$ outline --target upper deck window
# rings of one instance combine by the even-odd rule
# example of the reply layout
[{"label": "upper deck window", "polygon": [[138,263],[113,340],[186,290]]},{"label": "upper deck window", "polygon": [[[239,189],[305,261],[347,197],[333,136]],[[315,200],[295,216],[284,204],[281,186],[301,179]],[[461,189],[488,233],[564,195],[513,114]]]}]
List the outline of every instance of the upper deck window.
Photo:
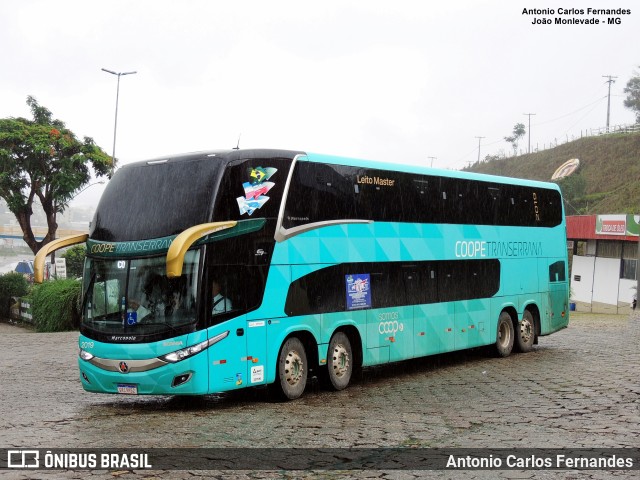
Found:
[{"label": "upper deck window", "polygon": [[283,222],[284,229],[308,224],[339,220],[365,220],[395,222],[547,227],[557,226],[562,223],[562,204],[559,192],[548,188],[502,184],[491,182],[442,176],[437,176],[308,162],[298,162],[295,167],[287,200]]}]

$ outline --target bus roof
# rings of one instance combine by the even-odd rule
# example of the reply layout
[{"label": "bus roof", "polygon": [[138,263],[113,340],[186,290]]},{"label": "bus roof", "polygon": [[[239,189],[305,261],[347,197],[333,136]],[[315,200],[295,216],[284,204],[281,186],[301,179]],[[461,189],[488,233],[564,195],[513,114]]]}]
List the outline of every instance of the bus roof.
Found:
[{"label": "bus roof", "polygon": [[454,178],[471,179],[480,181],[493,182],[515,185],[537,186],[560,191],[557,183],[510,177],[428,167],[400,161],[396,162],[388,162],[350,157],[294,150],[263,148],[254,149],[225,149],[195,152],[163,156],[154,159],[131,163],[122,167],[123,169],[136,166],[166,162],[215,159],[225,164],[240,159],[263,158],[289,158],[293,160],[297,155],[304,155],[312,162],[333,164],[366,168],[370,168],[428,175],[433,175]]}]

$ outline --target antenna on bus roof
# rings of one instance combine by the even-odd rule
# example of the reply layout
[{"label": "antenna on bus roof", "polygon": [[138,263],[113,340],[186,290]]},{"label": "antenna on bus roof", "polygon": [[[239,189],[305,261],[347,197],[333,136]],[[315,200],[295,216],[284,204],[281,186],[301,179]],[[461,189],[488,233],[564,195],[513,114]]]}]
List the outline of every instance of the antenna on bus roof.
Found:
[{"label": "antenna on bus roof", "polygon": [[241,135],[241,134],[240,132],[238,139],[236,147],[232,148],[235,150],[239,150],[239,146]]}]

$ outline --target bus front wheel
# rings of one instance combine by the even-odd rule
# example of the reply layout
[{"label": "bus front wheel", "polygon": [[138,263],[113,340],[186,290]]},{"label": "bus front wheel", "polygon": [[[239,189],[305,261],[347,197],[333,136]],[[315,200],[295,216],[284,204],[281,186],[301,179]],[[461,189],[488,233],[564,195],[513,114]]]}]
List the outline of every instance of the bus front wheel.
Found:
[{"label": "bus front wheel", "polygon": [[291,400],[298,398],[303,394],[306,385],[308,374],[308,367],[307,358],[304,346],[300,340],[296,337],[290,337],[282,346],[278,359],[278,386],[282,397]]},{"label": "bus front wheel", "polygon": [[535,322],[532,314],[529,310],[525,310],[522,320],[519,323],[516,332],[516,341],[519,352],[530,352],[533,348],[535,337]]},{"label": "bus front wheel", "polygon": [[331,339],[328,349],[327,362],[328,375],[332,388],[336,390],[342,390],[348,386],[353,372],[353,356],[352,349],[348,336],[342,332],[337,332]]},{"label": "bus front wheel", "polygon": [[497,331],[495,347],[496,352],[499,357],[505,357],[509,356],[513,348],[514,342],[514,333],[515,335],[514,326],[511,317],[507,312],[502,312],[499,317],[497,328]]}]

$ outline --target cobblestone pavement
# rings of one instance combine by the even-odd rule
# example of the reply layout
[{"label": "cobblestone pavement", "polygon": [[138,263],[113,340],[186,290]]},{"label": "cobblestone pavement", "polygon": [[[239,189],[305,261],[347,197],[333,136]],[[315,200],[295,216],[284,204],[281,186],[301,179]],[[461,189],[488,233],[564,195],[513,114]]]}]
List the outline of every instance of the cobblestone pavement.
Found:
[{"label": "cobblestone pavement", "polygon": [[[297,402],[279,403],[269,400],[263,389],[200,397],[123,397],[84,393],[80,385],[76,368],[77,333],[36,334],[7,324],[0,324],[0,363],[2,374],[0,397],[0,447],[45,448],[256,447],[420,447],[526,448],[640,447],[640,349],[640,318],[618,315],[573,314],[569,328],[542,339],[533,352],[492,359],[481,349],[455,355],[451,354],[367,369],[345,392],[329,392],[313,386]],[[262,478],[377,478],[393,480],[420,478],[508,478],[592,478],[631,477],[639,471],[474,471],[460,472],[424,471],[288,472],[262,471],[222,472],[146,471],[107,471],[3,471],[7,478],[138,478],[210,478],[233,479]]]}]

